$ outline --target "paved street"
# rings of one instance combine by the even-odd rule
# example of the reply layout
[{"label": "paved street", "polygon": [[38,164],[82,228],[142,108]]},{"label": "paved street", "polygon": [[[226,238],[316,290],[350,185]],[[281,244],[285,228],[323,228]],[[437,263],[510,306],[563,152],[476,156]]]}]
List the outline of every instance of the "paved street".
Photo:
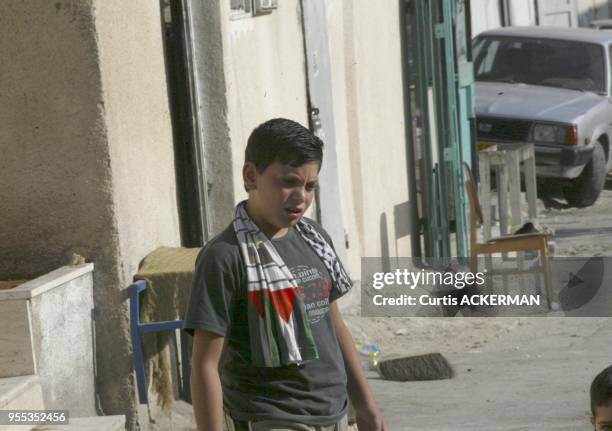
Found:
[{"label": "paved street", "polygon": [[371,372],[370,384],[392,430],[586,430],[590,427],[588,416],[588,386],[596,373],[612,362],[612,320],[580,318],[573,318],[575,325],[586,331],[586,335],[545,333],[542,337],[537,332],[537,322],[531,340],[509,344],[506,349],[484,352],[476,350],[446,355],[456,371],[455,378],[441,381],[397,383],[382,380]]}]

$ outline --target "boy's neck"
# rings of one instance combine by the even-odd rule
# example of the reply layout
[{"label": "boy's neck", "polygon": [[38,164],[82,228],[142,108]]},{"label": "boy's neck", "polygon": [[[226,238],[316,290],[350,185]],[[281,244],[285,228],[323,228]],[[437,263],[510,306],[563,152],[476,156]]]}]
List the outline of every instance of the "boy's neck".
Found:
[{"label": "boy's neck", "polygon": [[289,232],[289,228],[278,228],[266,222],[264,218],[260,216],[256,209],[253,208],[253,204],[251,200],[247,200],[246,206],[246,210],[249,216],[256,225],[267,235],[269,239],[279,239],[285,236]]}]

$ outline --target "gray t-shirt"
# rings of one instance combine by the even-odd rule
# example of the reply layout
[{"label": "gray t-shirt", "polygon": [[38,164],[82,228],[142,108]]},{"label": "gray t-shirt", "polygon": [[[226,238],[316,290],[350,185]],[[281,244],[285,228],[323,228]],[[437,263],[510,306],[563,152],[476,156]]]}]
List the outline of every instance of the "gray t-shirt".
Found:
[{"label": "gray t-shirt", "polygon": [[[304,301],[319,354],[319,359],[296,365],[274,368],[255,367],[251,364],[247,306],[247,287],[246,272],[235,233],[231,224],[223,232],[210,241],[198,256],[191,297],[185,320],[185,329],[193,335],[194,329],[203,329],[226,337],[226,343],[220,363],[220,368],[224,405],[234,419],[249,420],[283,419],[311,425],[326,425],[336,422],[346,413],[348,404],[346,387],[347,381],[343,359],[329,311],[329,304],[341,296],[332,286],[330,275],[323,262],[292,226],[284,237],[271,240],[279,254],[291,272],[298,286],[298,292]],[[320,226],[310,219],[304,219],[322,234],[327,241],[332,244],[330,237]]]}]

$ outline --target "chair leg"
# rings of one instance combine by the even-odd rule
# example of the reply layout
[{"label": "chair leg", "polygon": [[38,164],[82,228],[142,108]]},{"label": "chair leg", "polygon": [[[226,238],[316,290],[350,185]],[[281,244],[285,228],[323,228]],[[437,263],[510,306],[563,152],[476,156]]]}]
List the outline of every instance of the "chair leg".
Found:
[{"label": "chair leg", "polygon": [[145,377],[144,362],[140,334],[138,330],[132,330],[131,335],[133,354],[133,362],[136,378],[139,396],[140,404],[147,404],[148,400]]},{"label": "chair leg", "polygon": [[183,392],[182,396],[185,401],[191,403],[190,376],[190,367],[189,348],[188,344],[190,340],[184,330],[180,329],[181,356],[182,372],[182,388]]},{"label": "chair leg", "polygon": [[144,281],[138,281],[129,286],[128,290],[130,299],[130,333],[132,345],[132,355],[138,390],[140,403],[147,405],[148,401],[144,365],[144,357],[141,343],[139,317],[140,312],[139,297],[139,292],[147,287]]},{"label": "chair leg", "polygon": [[470,258],[470,269],[472,273],[476,273],[478,270],[478,255],[473,252],[472,250],[472,255]]},{"label": "chair leg", "polygon": [[552,284],[548,248],[547,240],[543,238],[542,243],[541,253],[542,259],[542,265],[544,269],[544,274],[546,293],[547,300],[548,310],[551,310],[551,304],[553,292],[552,291]]}]

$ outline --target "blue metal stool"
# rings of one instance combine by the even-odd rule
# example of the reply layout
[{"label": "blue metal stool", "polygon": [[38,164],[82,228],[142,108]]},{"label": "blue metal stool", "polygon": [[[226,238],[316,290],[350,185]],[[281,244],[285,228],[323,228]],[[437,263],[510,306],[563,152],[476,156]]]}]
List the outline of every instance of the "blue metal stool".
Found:
[{"label": "blue metal stool", "polygon": [[[162,321],[147,323],[140,323],[140,299],[139,294],[147,288],[147,283],[143,280],[138,280],[129,286],[130,310],[130,328],[133,353],[133,361],[136,377],[139,396],[140,404],[148,404],[148,397],[144,366],[144,361],[141,338],[141,334],[160,331],[182,329],[183,325],[183,320]],[[190,371],[187,334],[181,330],[180,334],[182,373],[182,386],[180,392],[182,398],[191,403],[190,386]]]}]

